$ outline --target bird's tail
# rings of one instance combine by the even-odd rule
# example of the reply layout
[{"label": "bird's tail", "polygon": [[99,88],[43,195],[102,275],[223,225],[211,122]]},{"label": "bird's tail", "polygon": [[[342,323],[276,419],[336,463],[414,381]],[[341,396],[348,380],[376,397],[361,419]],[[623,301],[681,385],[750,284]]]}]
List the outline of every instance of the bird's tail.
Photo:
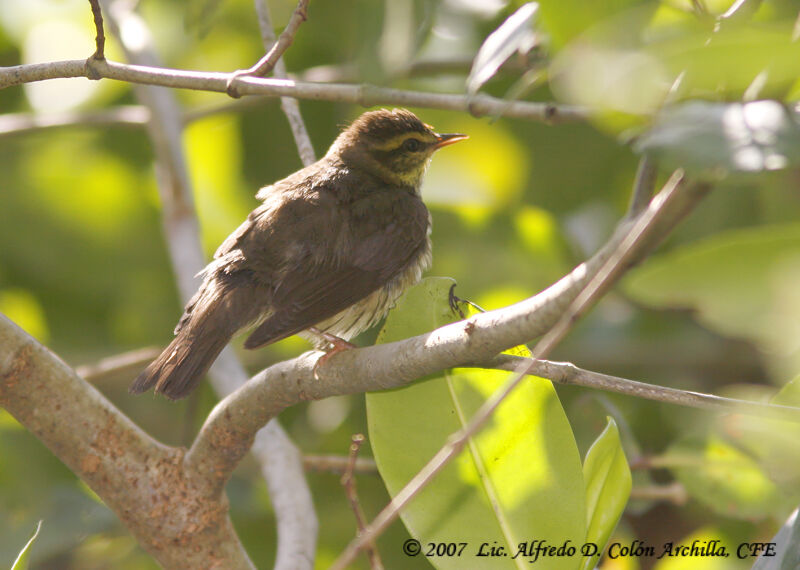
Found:
[{"label": "bird's tail", "polygon": [[179,326],[176,336],[166,348],[134,381],[129,388],[129,393],[141,393],[155,386],[155,392],[174,400],[186,397],[204,376],[217,357],[233,336],[236,329],[219,322],[225,318],[212,309],[204,311],[193,311]]}]

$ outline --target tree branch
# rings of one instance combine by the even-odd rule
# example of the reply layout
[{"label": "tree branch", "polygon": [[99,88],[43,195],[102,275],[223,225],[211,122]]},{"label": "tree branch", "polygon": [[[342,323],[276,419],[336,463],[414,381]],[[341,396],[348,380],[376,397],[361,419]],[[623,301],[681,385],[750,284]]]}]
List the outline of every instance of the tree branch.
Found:
[{"label": "tree branch", "polygon": [[[288,120],[301,160],[306,167],[316,161],[315,153],[306,127],[301,114],[297,100],[290,97],[281,97],[281,107]],[[280,39],[276,43],[266,0],[255,0],[256,11],[258,15],[263,44],[269,53],[280,43]],[[289,23],[281,36],[286,35],[294,18],[297,27],[305,18],[307,1],[300,0],[296,9],[293,13]],[[286,67],[282,59],[277,59],[274,63],[275,75],[279,80],[287,77]],[[258,74],[263,76],[267,71]],[[297,15],[301,12],[302,18]]]},{"label": "tree branch", "polygon": [[96,382],[105,377],[122,373],[129,373],[132,375],[134,371],[138,372],[144,366],[160,354],[160,349],[152,346],[143,348],[119,354],[104,358],[97,362],[80,366],[75,368],[76,374],[89,382]]},{"label": "tree branch", "polygon": [[[552,124],[585,120],[588,115],[586,110],[576,106],[516,101],[509,105],[507,101],[479,93],[469,100],[465,95],[430,93],[377,87],[369,85],[321,84],[289,80],[243,77],[235,81],[237,90],[243,95],[287,96],[302,99],[322,100],[351,103],[367,107],[377,105],[393,105],[441,109],[471,113],[477,116],[501,114],[505,117],[542,121]],[[89,77],[85,65],[91,67],[92,73],[100,77],[132,83],[226,93],[229,73],[187,71],[140,65],[128,65],[106,60],[101,61],[91,60],[74,60],[0,68],[0,89],[21,84],[57,78]]]},{"label": "tree branch", "polygon": [[173,569],[194,569],[216,564],[223,569],[253,569],[227,515],[227,503],[219,498],[210,498],[201,493],[206,486],[200,483],[196,475],[183,469],[184,450],[163,445],[152,439],[62,361],[4,316],[0,314],[0,404],[43,443],[102,499],[127,527],[143,547],[164,566]]},{"label": "tree branch", "polygon": [[[345,456],[335,455],[305,455],[303,458],[303,464],[306,470],[312,471],[327,472],[343,474],[349,467],[350,458]],[[353,473],[370,474],[377,474],[377,467],[374,459],[369,458],[357,457],[353,466]]]},{"label": "tree branch", "polygon": [[652,197],[655,186],[658,169],[655,159],[647,155],[643,155],[638,166],[632,194],[628,210],[628,216],[631,217],[640,213],[647,205]]},{"label": "tree branch", "polygon": [[[269,43],[273,43],[263,58],[250,68],[232,73],[228,81],[228,87],[227,91],[230,96],[237,98],[241,96],[236,88],[236,80],[242,77],[249,76],[264,77],[272,71],[281,56],[292,43],[299,26],[307,19],[307,12],[308,0],[299,0],[298,4],[291,16],[287,25],[276,42],[273,35],[270,31],[271,39]],[[259,16],[260,22],[265,22],[266,6],[264,10],[259,10]],[[265,26],[261,25],[262,35],[265,35]]]},{"label": "tree branch", "polygon": [[95,40],[96,46],[96,50],[91,57],[97,60],[104,60],[105,58],[104,52],[105,40],[102,12],[98,0],[89,0],[93,16],[93,20],[96,31],[96,36]]},{"label": "tree branch", "polygon": [[[355,481],[354,472],[359,450],[365,439],[364,434],[356,434],[352,436],[348,459],[345,471],[340,480],[356,520],[356,525],[358,533],[363,532],[365,525],[365,516],[358,497]],[[383,570],[384,567],[375,543],[371,542],[366,547],[371,570]]]},{"label": "tree branch", "polygon": [[731,398],[655,385],[583,369],[571,363],[529,359],[506,354],[502,354],[477,367],[517,371],[523,362],[529,363],[528,374],[548,379],[559,384],[587,387],[650,400],[683,406],[720,412],[740,413],[760,417],[800,422],[800,408]]}]

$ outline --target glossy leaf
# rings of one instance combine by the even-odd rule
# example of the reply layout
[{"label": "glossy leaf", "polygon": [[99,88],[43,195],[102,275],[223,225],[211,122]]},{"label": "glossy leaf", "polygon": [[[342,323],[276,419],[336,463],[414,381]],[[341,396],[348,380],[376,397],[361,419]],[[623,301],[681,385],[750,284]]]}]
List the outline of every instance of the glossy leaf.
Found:
[{"label": "glossy leaf", "polygon": [[20,552],[17,558],[11,568],[11,570],[27,570],[29,556],[34,542],[38,536],[43,522],[40,520],[33,535]]},{"label": "glossy leaf", "polygon": [[[528,568],[525,557],[512,558],[518,544],[534,537],[559,545],[568,540],[580,545],[585,535],[583,479],[576,445],[571,429],[550,381],[532,379],[523,383],[498,409],[488,424],[446,468],[414,499],[401,516],[410,533],[422,542],[467,542],[469,558],[435,557],[428,560],[439,568]],[[457,430],[458,431],[509,374],[496,371],[459,369],[427,379],[403,389],[366,395],[370,441],[381,476],[393,497]],[[430,277],[407,292],[390,314],[378,341],[386,342],[418,334],[456,319],[449,310],[448,295],[453,280]],[[501,558],[475,557],[480,544],[504,548],[509,555]],[[552,560],[552,568],[575,569],[576,561],[568,557]]]},{"label": "glossy leaf", "polygon": [[586,491],[586,505],[587,527],[586,541],[598,545],[598,555],[593,557],[583,557],[581,569],[586,570],[594,568],[625,508],[631,491],[632,481],[631,473],[622,447],[616,422],[609,416],[607,426],[588,451],[583,466],[583,473]]},{"label": "glossy leaf", "polygon": [[770,541],[774,546],[774,556],[763,552],[752,566],[752,570],[788,570],[800,567],[800,521],[799,510],[795,509],[778,532]]},{"label": "glossy leaf", "polygon": [[481,86],[491,79],[500,67],[515,53],[526,53],[532,49],[537,42],[537,34],[534,27],[539,6],[537,2],[530,2],[523,5],[510,16],[493,32],[485,39],[476,56],[466,83],[468,93],[475,94]]},{"label": "glossy leaf", "polygon": [[795,114],[778,101],[763,100],[746,103],[732,103],[728,104],[694,101],[666,109],[656,120],[651,129],[637,140],[635,149],[641,153],[651,153],[659,157],[667,166],[706,170],[715,169],[749,172],[784,169],[800,162],[800,128]]}]

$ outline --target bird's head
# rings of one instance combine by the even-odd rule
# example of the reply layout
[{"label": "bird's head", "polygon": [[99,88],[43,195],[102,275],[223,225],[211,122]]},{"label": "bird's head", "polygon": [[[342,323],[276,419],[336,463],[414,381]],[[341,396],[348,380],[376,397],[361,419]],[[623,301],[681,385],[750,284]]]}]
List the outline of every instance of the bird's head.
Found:
[{"label": "bird's head", "polygon": [[363,170],[378,177],[385,183],[419,189],[424,175],[433,153],[440,148],[467,138],[465,134],[439,134],[412,113],[404,109],[391,110],[381,109],[364,113],[339,135],[328,153],[342,160],[348,168]]}]

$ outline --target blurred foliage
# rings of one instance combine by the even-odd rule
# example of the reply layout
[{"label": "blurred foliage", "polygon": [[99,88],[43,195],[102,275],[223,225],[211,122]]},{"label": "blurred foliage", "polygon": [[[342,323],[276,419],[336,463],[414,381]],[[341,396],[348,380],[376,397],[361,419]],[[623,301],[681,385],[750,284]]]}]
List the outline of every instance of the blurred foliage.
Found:
[{"label": "blurred foliage", "polygon": [[[716,179],[716,190],[654,255],[591,313],[553,355],[590,369],[686,389],[798,403],[779,388],[800,374],[797,219],[800,177],[795,169],[793,108],[800,90],[800,44],[793,36],[798,7],[794,0],[763,0],[749,17],[722,18],[732,0],[622,0],[594,2],[543,0],[534,22],[539,47],[528,55],[516,53],[479,86],[481,92],[503,97],[532,66],[544,73],[526,100],[584,104],[591,114],[588,122],[553,126],[527,121],[476,119],[462,113],[412,108],[438,130],[470,133],[470,140],[439,154],[433,162],[422,193],[433,212],[434,275],[455,278],[458,294],[490,310],[521,300],[553,282],[603,242],[626,209],[638,159],[625,142],[656,133],[667,164],[693,159]],[[146,345],[166,344],[181,309],[163,239],[150,143],[140,127],[79,127],[0,136],[0,309],[75,366]],[[691,498],[687,506],[641,499],[631,503],[611,540],[681,541],[721,539],[727,543],[771,538],[797,503],[797,426],[713,414],[569,387],[557,388],[579,455],[584,455],[613,415],[628,461],[646,460],[660,468],[632,473],[634,487],[681,481]],[[285,59],[290,71],[414,90],[465,93],[470,63],[483,43],[523,2],[456,0],[314,1]],[[32,569],[156,568],[108,510],[31,435],[0,410],[0,565],[11,565],[39,519],[45,523],[30,555]],[[184,139],[207,255],[255,205],[254,191],[302,166],[277,101],[265,98],[263,103],[189,123]],[[226,72],[249,66],[264,53],[250,0],[150,0],[139,3],[165,66]],[[91,16],[84,0],[0,1],[0,66],[85,57],[93,50]],[[0,113],[93,111],[136,102],[130,86],[119,82],[73,79],[42,82],[0,91]],[[346,454],[351,434],[368,429],[363,398],[354,396],[295,406],[280,420],[304,452]],[[128,377],[98,379],[98,387],[141,426],[168,444],[183,444],[215,402],[208,386],[190,404],[127,396]],[[257,566],[267,568],[274,558],[274,527],[267,493],[256,464],[247,459],[228,486],[234,522]],[[326,567],[354,535],[355,525],[336,474],[308,474],[320,518],[318,568]],[[701,142],[684,132],[697,115],[683,113],[671,122],[663,107],[703,100],[724,114],[766,97],[788,104],[776,130],[761,114],[744,131],[723,120],[712,121]],[[300,101],[316,151],[321,156],[342,125],[362,111],[345,104]],[[742,145],[789,155],[776,171],[726,175]],[[377,541],[386,567],[430,567],[426,560],[405,558],[399,547],[409,534],[399,522]],[[239,351],[251,371],[307,349],[296,337],[255,352]],[[601,560],[603,568],[718,568],[716,559],[654,560]],[[381,478],[366,474],[357,481],[361,504],[371,519],[389,499]],[[188,110],[226,102],[219,93],[181,92],[175,94]],[[296,5],[290,0],[269,0],[277,34]],[[436,71],[414,69],[418,62],[452,62]],[[110,39],[108,57],[122,59],[119,46]],[[785,126],[792,133],[787,147],[778,136]]]}]

